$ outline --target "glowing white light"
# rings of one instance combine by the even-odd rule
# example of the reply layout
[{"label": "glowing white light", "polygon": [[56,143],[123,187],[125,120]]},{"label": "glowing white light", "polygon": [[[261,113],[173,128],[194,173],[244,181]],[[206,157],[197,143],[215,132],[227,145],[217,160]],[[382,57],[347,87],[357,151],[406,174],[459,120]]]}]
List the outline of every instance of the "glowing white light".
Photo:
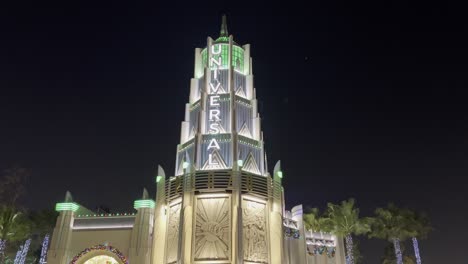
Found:
[{"label": "glowing white light", "polygon": [[31,241],[31,239],[27,239],[29,240],[26,240],[25,244],[20,246],[20,248],[17,252],[14,262],[16,264],[24,264],[26,260],[27,253],[28,253]]},{"label": "glowing white light", "polygon": [[214,155],[210,153],[208,159],[208,164],[211,165],[219,165],[219,164],[218,162],[213,160],[212,155]]},{"label": "glowing white light", "polygon": [[210,99],[210,106],[219,106],[220,104],[219,105],[219,100],[220,96],[218,95],[214,95],[216,96],[211,96]]},{"label": "glowing white light", "polygon": [[414,237],[412,238],[414,250],[417,264],[421,264],[422,263],[421,260],[419,248],[418,241],[416,237]]},{"label": "glowing white light", "polygon": [[47,257],[47,253],[49,241],[49,234],[47,234],[44,238],[42,245],[41,254],[39,262],[39,264],[45,264],[47,263],[46,259]]},{"label": "glowing white light", "polygon": [[219,134],[220,132],[219,124],[217,123],[212,123],[208,126],[210,126],[210,130],[209,133],[212,134]]},{"label": "glowing white light", "polygon": [[216,67],[220,67],[222,64],[222,58],[221,56],[217,58],[217,59],[213,57],[210,58],[210,66],[213,67],[216,63]]},{"label": "glowing white light", "polygon": [[283,178],[283,174],[282,171],[278,171],[277,174],[279,178]]},{"label": "glowing white light", "polygon": [[211,52],[214,56],[215,55],[221,54],[222,48],[223,47],[219,44],[215,45],[212,45],[211,48]]},{"label": "glowing white light", "polygon": [[83,263],[86,264],[99,264],[103,263],[110,264],[116,264],[120,263],[114,258],[106,255],[100,255],[102,256],[97,256],[90,259]]},{"label": "glowing white light", "polygon": [[220,147],[218,143],[215,138],[212,138],[207,148],[207,150],[209,150],[213,148],[218,149],[219,151]]},{"label": "glowing white light", "polygon": [[215,109],[210,109],[209,112],[209,120],[212,121],[221,121],[220,117],[219,119],[220,111],[221,110]]},{"label": "glowing white light", "polygon": [[[219,93],[218,92],[221,84],[218,79],[218,68],[222,65],[223,59],[221,55],[222,51],[222,47],[219,43],[211,46],[211,51],[210,66],[214,72],[214,78],[210,81],[209,86],[210,86],[209,93],[214,95],[209,97],[208,106],[210,107],[209,112],[209,134],[220,134],[220,126],[219,122],[221,121],[220,114],[222,112],[218,109],[220,105],[220,96],[215,94]],[[207,150],[208,152],[211,149],[220,149],[219,145],[215,138],[213,138],[208,145]],[[213,153],[209,153],[208,158],[208,165],[219,165],[218,160],[213,160]],[[214,109],[211,108],[214,107]]]},{"label": "glowing white light", "polygon": [[[209,84],[211,89],[210,90],[211,93],[213,94],[217,94],[219,90],[221,84],[219,82],[216,84],[216,88],[213,84],[214,83],[211,83]],[[216,76],[215,77],[216,79]]]}]

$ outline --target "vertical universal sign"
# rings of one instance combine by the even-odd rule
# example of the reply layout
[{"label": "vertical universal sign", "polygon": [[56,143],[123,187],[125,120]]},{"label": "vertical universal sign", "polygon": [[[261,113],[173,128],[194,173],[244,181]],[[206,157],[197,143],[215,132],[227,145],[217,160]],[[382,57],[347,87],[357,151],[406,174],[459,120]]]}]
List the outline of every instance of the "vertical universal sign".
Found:
[{"label": "vertical universal sign", "polygon": [[[208,120],[209,128],[209,133],[215,135],[220,133],[220,124],[221,120],[220,115],[220,99],[219,90],[221,83],[219,80],[219,69],[223,63],[222,52],[222,44],[215,44],[211,46],[211,55],[209,61],[209,66],[211,70],[211,77],[209,85],[208,98],[208,106],[209,116]],[[208,154],[208,165],[219,165],[218,161],[213,159],[213,154],[215,150],[220,150],[220,146],[218,142],[214,136],[210,141],[207,148]]]}]

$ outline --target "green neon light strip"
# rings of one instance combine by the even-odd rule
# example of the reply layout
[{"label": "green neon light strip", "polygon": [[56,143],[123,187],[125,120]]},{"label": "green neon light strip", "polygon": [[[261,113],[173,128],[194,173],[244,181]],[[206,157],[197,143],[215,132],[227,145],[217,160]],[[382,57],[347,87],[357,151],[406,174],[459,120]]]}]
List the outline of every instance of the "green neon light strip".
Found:
[{"label": "green neon light strip", "polygon": [[282,171],[278,171],[277,174],[279,178],[283,178],[283,174]]},{"label": "green neon light strip", "polygon": [[57,212],[64,211],[71,211],[76,212],[79,208],[81,206],[77,205],[79,204],[66,202],[64,203],[57,203],[55,207],[55,209]]},{"label": "green neon light strip", "polygon": [[217,38],[215,42],[223,42],[221,41],[228,42],[229,41],[229,37],[225,36]]},{"label": "green neon light strip", "polygon": [[136,200],[134,203],[134,207],[135,209],[146,208],[154,208],[155,206],[155,202],[152,200],[147,199],[149,200]]},{"label": "green neon light strip", "polygon": [[156,178],[156,182],[159,183],[161,181],[162,177],[163,176],[157,176]]},{"label": "green neon light strip", "polygon": [[[244,50],[240,47],[233,45],[232,52],[232,63],[231,63],[234,68],[240,71],[244,71]],[[228,65],[229,44],[219,44],[217,45],[221,45],[221,49],[222,63],[220,69],[226,69]],[[206,48],[201,52],[203,64],[206,67],[208,64],[208,53]]]}]

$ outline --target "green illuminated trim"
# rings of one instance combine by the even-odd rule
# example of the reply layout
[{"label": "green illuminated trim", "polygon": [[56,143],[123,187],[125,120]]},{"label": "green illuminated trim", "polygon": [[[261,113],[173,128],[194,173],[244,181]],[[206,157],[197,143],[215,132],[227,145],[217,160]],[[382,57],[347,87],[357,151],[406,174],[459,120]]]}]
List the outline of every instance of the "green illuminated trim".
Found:
[{"label": "green illuminated trim", "polygon": [[190,163],[185,161],[183,163],[183,168],[186,169],[189,167]]},{"label": "green illuminated trim", "polygon": [[239,135],[238,138],[240,143],[242,143],[242,144],[258,148],[261,148],[262,146],[261,142],[254,139],[249,138],[241,135]]},{"label": "green illuminated trim", "polygon": [[147,199],[149,200],[136,200],[134,203],[134,207],[135,209],[146,208],[154,208],[155,206],[155,202],[152,200]]},{"label": "green illuminated trim", "polygon": [[238,160],[237,163],[239,167],[242,167],[243,165],[243,160]]},{"label": "green illuminated trim", "polygon": [[232,66],[236,69],[242,72],[244,71],[244,51],[242,48],[233,45],[232,53]]},{"label": "green illuminated trim", "polygon": [[[244,51],[241,47],[234,45],[232,47],[232,66],[237,70],[243,72],[244,70]],[[228,65],[229,44],[214,44],[217,45],[221,45],[222,66],[221,64],[220,69],[226,69]],[[201,53],[203,65],[205,67],[207,67],[208,63],[208,51],[206,47]]]},{"label": "green illuminated trim", "polygon": [[55,209],[57,212],[64,211],[71,211],[76,212],[79,208],[80,206],[77,204],[75,203],[66,202],[62,203],[57,203],[55,207]]},{"label": "green illuminated trim", "polygon": [[193,138],[188,141],[182,144],[179,144],[178,147],[178,152],[179,152],[186,149],[186,148],[191,147],[194,143],[195,139]]},{"label": "green illuminated trim", "polygon": [[283,178],[283,174],[282,171],[278,171],[277,174],[279,178]]},{"label": "green illuminated trim", "polygon": [[204,67],[206,67],[208,59],[207,56],[207,48],[203,49],[201,53],[202,59],[202,63]]},{"label": "green illuminated trim", "polygon": [[162,177],[163,176],[157,176],[156,179],[156,183],[159,183],[161,181]]},{"label": "green illuminated trim", "polygon": [[221,36],[214,41],[216,42],[229,42],[229,37],[225,36]]}]

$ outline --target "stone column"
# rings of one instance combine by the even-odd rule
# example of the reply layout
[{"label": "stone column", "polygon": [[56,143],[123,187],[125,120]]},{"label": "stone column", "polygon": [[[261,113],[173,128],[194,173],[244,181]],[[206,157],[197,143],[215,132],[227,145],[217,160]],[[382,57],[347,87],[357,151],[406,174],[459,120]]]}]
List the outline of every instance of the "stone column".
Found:
[{"label": "stone column", "polygon": [[336,249],[335,256],[336,264],[346,264],[346,260],[344,240],[342,237],[339,237],[335,236],[336,242]]},{"label": "stone column", "polygon": [[193,225],[194,214],[193,216],[194,206],[193,181],[193,174],[195,167],[189,162],[184,170],[183,181],[183,194],[181,216],[181,239],[180,248],[181,264],[192,264],[192,247]]},{"label": "stone column", "polygon": [[282,264],[283,252],[283,218],[282,214],[283,210],[282,197],[282,186],[281,182],[282,176],[280,161],[278,161],[274,168],[273,183],[273,197],[270,215],[270,258],[272,264]]},{"label": "stone column", "polygon": [[294,256],[295,261],[294,262],[294,263],[301,264],[306,264],[307,262],[306,241],[305,234],[305,230],[303,220],[303,209],[302,205],[298,205],[294,207],[293,207],[291,211],[292,217],[293,220],[297,222],[298,227],[300,234],[300,238],[296,239],[296,243],[293,243],[296,248],[293,252],[296,252],[296,256]]},{"label": "stone column", "polygon": [[73,230],[72,231],[74,220],[74,213],[79,209],[79,205],[73,202],[70,192],[67,191],[65,199],[65,202],[56,204],[56,211],[60,212],[55,225],[52,237],[51,244],[47,256],[47,264],[60,264],[69,263],[71,258],[70,254],[72,234]]},{"label": "stone column", "polygon": [[[232,261],[231,263],[235,264],[239,263],[243,263],[243,255],[242,246],[243,242],[242,215],[242,207],[241,186],[241,182],[242,161],[235,161],[233,164],[233,170],[231,173],[233,189],[231,199],[232,220],[231,223],[232,227],[231,229]],[[237,133],[235,136],[237,137]]]},{"label": "stone column", "polygon": [[156,179],[157,190],[156,199],[155,211],[154,212],[155,217],[153,231],[153,237],[152,260],[151,264],[165,264],[166,235],[167,227],[168,209],[166,204],[165,181],[165,174],[163,168],[160,166],[158,166],[158,171]]},{"label": "stone column", "polygon": [[155,202],[148,198],[148,193],[144,188],[142,199],[134,202],[134,207],[138,212],[135,221],[131,236],[129,252],[129,261],[132,263],[136,263],[149,264],[151,259],[151,252],[152,242],[151,235],[153,230],[153,226],[154,210]]}]

